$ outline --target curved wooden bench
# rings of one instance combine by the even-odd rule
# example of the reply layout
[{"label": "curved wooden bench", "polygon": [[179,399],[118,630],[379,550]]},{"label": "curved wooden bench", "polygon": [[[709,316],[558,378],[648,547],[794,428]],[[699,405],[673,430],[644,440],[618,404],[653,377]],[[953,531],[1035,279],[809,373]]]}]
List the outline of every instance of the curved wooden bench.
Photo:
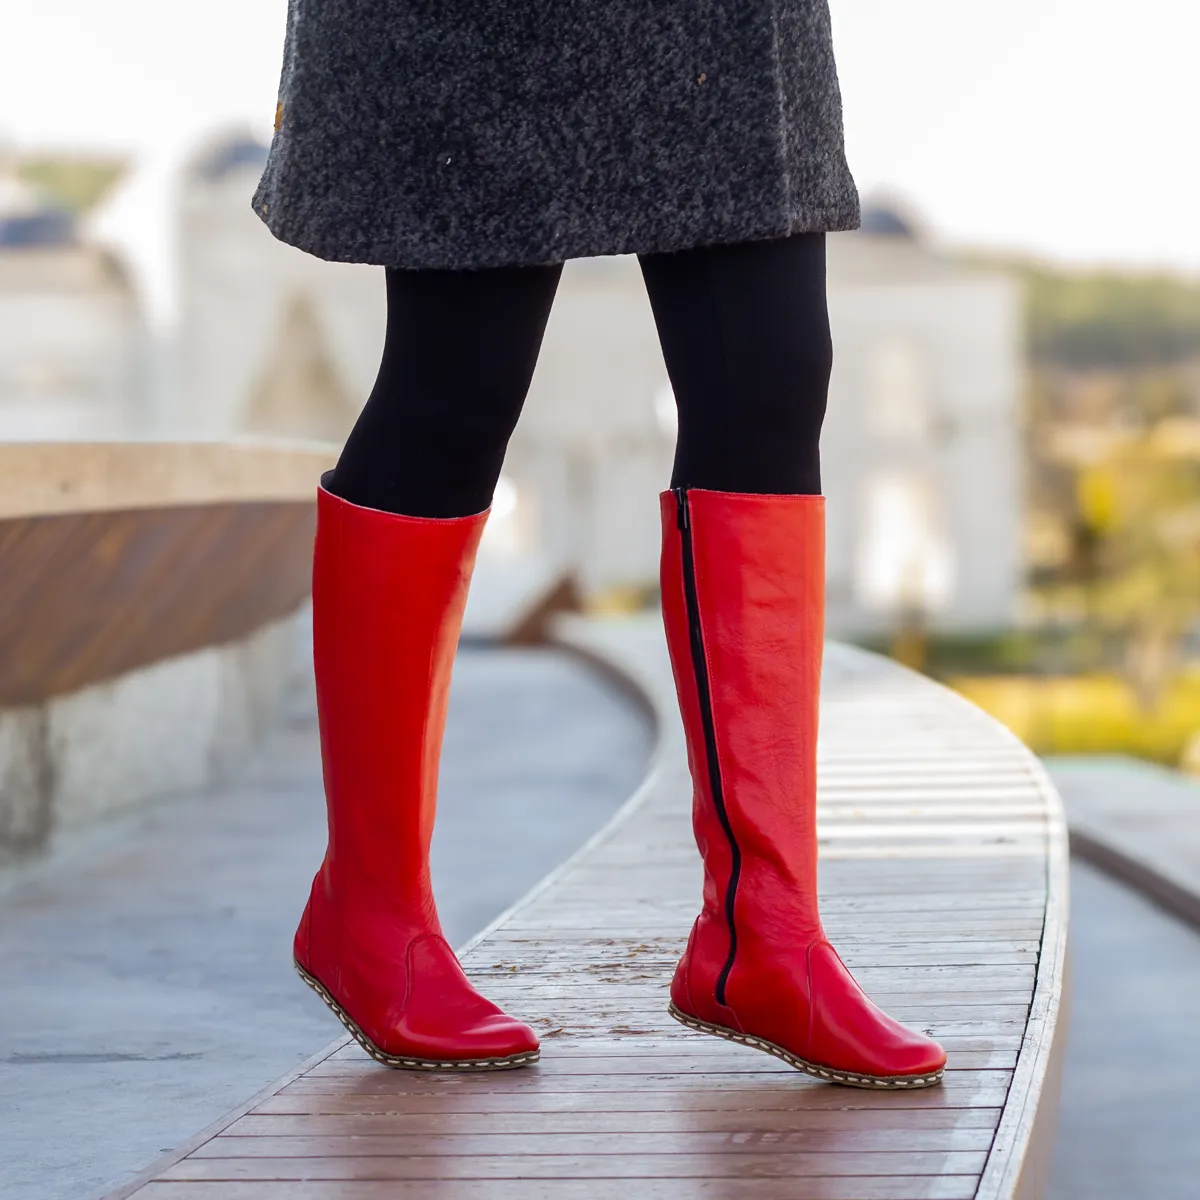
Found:
[{"label": "curved wooden bench", "polygon": [[174,656],[239,639],[299,606],[309,588],[317,477],[334,461],[331,448],[261,444],[141,443],[0,444],[0,709],[36,703]]},{"label": "curved wooden bench", "polygon": [[438,1077],[383,1070],[344,1038],[113,1196],[157,1200],[395,1200],[406,1197],[488,1196],[489,1200],[669,1200],[763,1198],[996,1200],[1041,1195],[1052,1134],[1062,1045],[1067,883],[1065,837],[1059,802],[1037,762],[1008,733],[960,698],[881,659],[840,647],[829,649],[821,755],[822,894],[828,929],[861,981],[898,1017],[941,1037],[951,1055],[944,1086],[908,1093],[857,1091],[818,1083],[759,1053],[683,1031],[666,1014],[666,986],[699,901],[700,873],[690,829],[690,786],[661,628],[656,620],[614,624],[568,621],[560,639],[637,684],[659,715],[662,735],[651,777],[605,830],[463,950],[464,964],[485,991],[537,1025],[545,1047],[538,1067],[500,1074]]},{"label": "curved wooden bench", "polygon": [[0,443],[0,858],[38,851],[56,831],[169,793],[203,787],[247,750],[280,704],[291,666],[289,618],[308,594],[317,478],[334,460],[332,447],[256,443]]}]

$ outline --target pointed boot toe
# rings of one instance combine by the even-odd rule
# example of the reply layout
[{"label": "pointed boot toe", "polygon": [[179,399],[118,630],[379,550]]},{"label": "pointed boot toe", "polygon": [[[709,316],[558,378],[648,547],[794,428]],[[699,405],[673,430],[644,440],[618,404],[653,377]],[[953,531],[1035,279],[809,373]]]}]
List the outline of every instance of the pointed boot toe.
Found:
[{"label": "pointed boot toe", "polygon": [[459,1008],[452,1012],[443,1011],[440,1027],[408,1013],[382,1039],[384,1052],[392,1060],[387,1065],[436,1070],[491,1070],[532,1065],[539,1059],[539,1039],[529,1026],[492,1006],[494,1011],[483,1017],[470,1017]]},{"label": "pointed boot toe", "polygon": [[866,1076],[871,1082],[913,1086],[937,1082],[946,1063],[946,1053],[934,1039],[905,1027],[878,1008],[858,985],[833,948],[826,940],[811,946],[808,955],[808,982],[812,1012],[807,1057],[820,1065],[850,1076]]},{"label": "pointed boot toe", "polygon": [[449,945],[440,935],[425,934],[413,940],[406,954],[409,984],[403,1010],[397,1014],[387,1039],[394,1053],[447,1064],[481,1069],[529,1065],[538,1059],[539,1039],[528,1025],[511,1016],[474,989]]},{"label": "pointed boot toe", "polygon": [[487,1060],[498,1066],[497,1060],[507,1060],[512,1065],[530,1065],[539,1058],[540,1043],[532,1028],[519,1020],[497,1009],[494,1014],[461,1031],[455,1050],[468,1057]]}]

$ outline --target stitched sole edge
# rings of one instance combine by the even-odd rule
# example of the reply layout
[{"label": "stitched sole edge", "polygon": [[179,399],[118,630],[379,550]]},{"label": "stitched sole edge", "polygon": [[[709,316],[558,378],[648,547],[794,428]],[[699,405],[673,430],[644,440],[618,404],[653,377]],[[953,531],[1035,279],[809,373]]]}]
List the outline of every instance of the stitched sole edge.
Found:
[{"label": "stitched sole edge", "polygon": [[540,1051],[525,1052],[505,1057],[464,1060],[433,1060],[389,1055],[376,1046],[346,1013],[323,985],[294,959],[293,965],[304,982],[318,994],[347,1030],[372,1059],[389,1068],[422,1071],[448,1071],[477,1072],[513,1069],[533,1064],[539,1060]]},{"label": "stitched sole edge", "polygon": [[911,1090],[933,1086],[942,1081],[944,1071],[923,1075],[901,1076],[876,1076],[861,1074],[849,1074],[825,1068],[802,1059],[774,1043],[691,1017],[671,1003],[668,1009],[671,1016],[686,1027],[771,1054],[804,1073],[824,1081],[869,1090]]}]

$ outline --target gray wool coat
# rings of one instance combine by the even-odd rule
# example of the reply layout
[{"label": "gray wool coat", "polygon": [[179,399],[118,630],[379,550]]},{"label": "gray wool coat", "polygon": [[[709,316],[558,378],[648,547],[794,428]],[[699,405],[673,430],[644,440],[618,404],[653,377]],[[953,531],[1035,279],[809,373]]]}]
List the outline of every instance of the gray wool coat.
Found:
[{"label": "gray wool coat", "polygon": [[276,133],[253,207],[278,238],[323,258],[410,268],[485,268],[627,252],[669,251],[702,245],[856,227],[859,198],[844,155],[841,103],[825,0],[290,0]]}]

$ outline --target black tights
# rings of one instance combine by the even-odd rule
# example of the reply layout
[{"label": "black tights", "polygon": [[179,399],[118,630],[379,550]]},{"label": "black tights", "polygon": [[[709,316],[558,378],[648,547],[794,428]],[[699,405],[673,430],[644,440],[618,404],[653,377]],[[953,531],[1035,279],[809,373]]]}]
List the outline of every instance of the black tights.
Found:
[{"label": "black tights", "polygon": [[[801,234],[789,238],[642,256],[640,262],[678,408],[679,433],[671,485],[766,494],[820,494],[819,441],[832,358],[825,292],[825,246],[822,234]],[[422,517],[451,517],[480,512],[490,504],[508,443],[527,393],[562,268],[551,265],[471,271],[387,271],[388,327],[382,363],[374,389],[349,438],[328,486],[336,495],[364,507]]]}]

